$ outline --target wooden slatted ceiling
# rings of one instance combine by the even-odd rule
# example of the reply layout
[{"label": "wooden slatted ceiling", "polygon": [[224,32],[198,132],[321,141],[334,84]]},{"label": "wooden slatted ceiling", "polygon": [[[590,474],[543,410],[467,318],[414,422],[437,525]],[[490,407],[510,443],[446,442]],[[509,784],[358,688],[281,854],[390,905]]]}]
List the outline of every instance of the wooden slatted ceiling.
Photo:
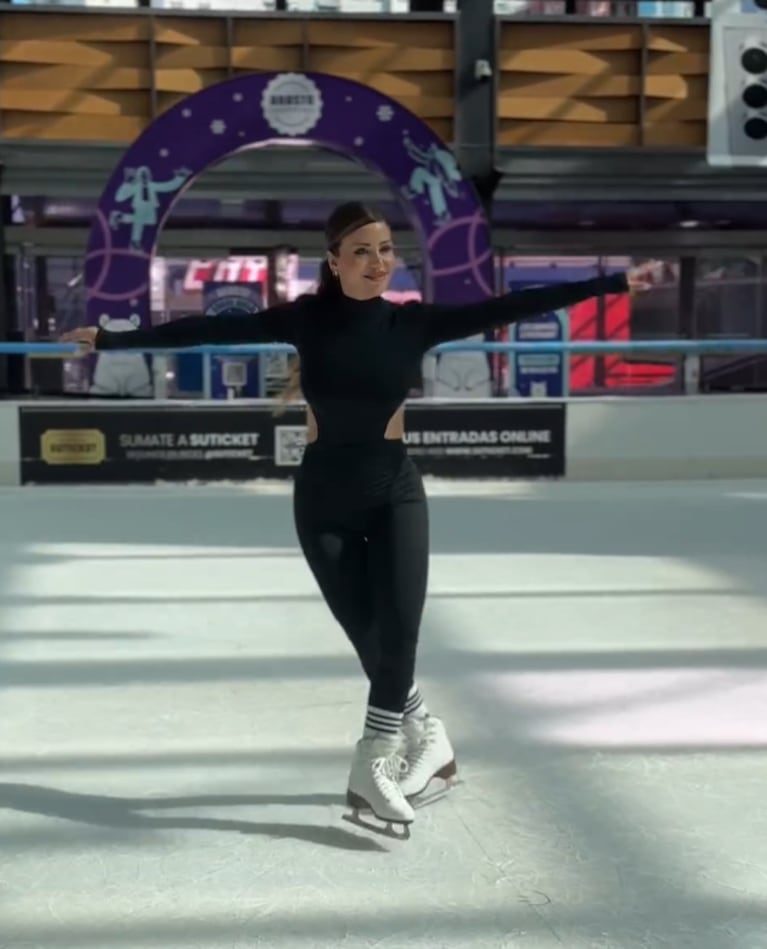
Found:
[{"label": "wooden slatted ceiling", "polygon": [[[708,49],[707,27],[667,25],[643,27],[638,24],[530,24],[505,22],[502,26],[499,55],[498,144],[545,147],[647,147],[704,146],[706,141]],[[642,77],[643,43],[646,47],[646,69],[644,83]],[[642,93],[645,97],[644,126],[640,126]]]},{"label": "wooden slatted ceiling", "polygon": [[[0,135],[17,138],[131,142],[153,118],[153,83],[158,115],[190,94],[233,75],[256,71],[317,70],[363,82],[404,103],[450,143],[452,137],[454,102],[453,26],[449,23],[354,21],[254,18],[201,17],[114,15],[74,15],[12,11],[0,14]],[[151,71],[151,43],[154,39],[155,73]]]},{"label": "wooden slatted ceiling", "polygon": [[448,143],[452,143],[455,93],[454,70],[454,36],[452,22],[345,21],[307,20],[308,68],[361,82],[398,101],[421,118]]},{"label": "wooden slatted ceiling", "polygon": [[158,115],[188,96],[226,79],[231,74],[226,21],[222,18],[195,18],[165,16],[154,19],[155,65],[155,80]]},{"label": "wooden slatted ceiling", "polygon": [[655,26],[648,30],[647,76],[645,85],[646,113],[644,140],[647,147],[662,147],[668,145],[705,148],[707,139],[708,103],[708,77],[710,62],[710,35],[708,26],[680,26],[667,24]]},{"label": "wooden slatted ceiling", "polygon": [[0,24],[0,133],[5,137],[42,139],[67,139],[91,141],[129,141],[140,133],[151,111],[149,41],[150,21],[146,18],[56,14],[13,11],[2,14]]},{"label": "wooden slatted ceiling", "polygon": [[[449,143],[453,138],[454,82],[453,24],[449,22],[324,20],[199,17],[39,13],[15,10],[0,14],[0,134],[9,137],[129,142],[151,121],[153,82],[158,113],[190,94],[234,74],[262,70],[318,70],[363,82],[405,104]],[[615,24],[533,24],[516,21],[502,24],[499,57],[498,140],[501,145],[570,146],[704,146],[706,133],[708,37],[706,26]],[[645,124],[640,128],[640,98],[645,95]],[[642,78],[642,42],[647,42],[644,86]],[[151,73],[151,39],[155,44],[155,74]]]}]

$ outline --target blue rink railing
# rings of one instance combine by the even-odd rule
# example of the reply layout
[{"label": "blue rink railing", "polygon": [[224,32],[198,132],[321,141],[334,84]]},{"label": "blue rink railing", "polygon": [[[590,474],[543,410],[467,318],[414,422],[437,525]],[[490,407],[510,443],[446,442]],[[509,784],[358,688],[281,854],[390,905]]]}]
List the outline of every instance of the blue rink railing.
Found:
[{"label": "blue rink railing", "polygon": [[[702,356],[767,355],[767,339],[728,339],[695,340],[599,341],[489,341],[465,340],[437,345],[428,351],[428,355],[439,355],[455,353],[495,353],[510,356],[516,353],[585,356],[624,355],[653,357],[664,356],[681,356],[685,391],[691,393],[698,392]],[[110,349],[109,353],[122,352],[140,352],[151,355],[166,356],[181,354],[203,356],[204,378],[208,382],[213,357],[249,357],[267,354],[296,354],[295,347],[288,344],[268,344],[204,345],[181,347]],[[0,342],[0,355],[20,355],[34,358],[47,357],[78,357],[81,351],[78,345],[59,343]]]}]

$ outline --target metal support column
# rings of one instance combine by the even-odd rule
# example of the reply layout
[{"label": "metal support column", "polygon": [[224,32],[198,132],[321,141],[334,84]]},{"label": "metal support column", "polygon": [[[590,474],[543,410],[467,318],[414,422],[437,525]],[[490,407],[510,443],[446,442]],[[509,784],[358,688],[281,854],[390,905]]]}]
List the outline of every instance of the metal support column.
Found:
[{"label": "metal support column", "polygon": [[500,177],[496,171],[494,162],[495,142],[497,78],[497,42],[493,0],[473,0],[460,4],[456,20],[456,61],[454,150],[464,175],[473,181],[488,212]]},{"label": "metal support column", "polygon": [[[696,322],[695,299],[697,268],[697,260],[694,255],[680,256],[679,287],[679,317],[677,327],[677,334],[680,339],[694,340],[699,337]],[[688,394],[700,394],[702,358],[699,354],[688,354],[680,358],[680,370],[678,379],[679,391]]]},{"label": "metal support column", "polygon": [[[6,247],[6,227],[11,224],[12,211],[11,197],[2,194],[2,185],[3,166],[0,164],[0,340],[7,341],[18,338],[13,334],[16,328],[16,302],[14,260]],[[0,392],[8,390],[9,367],[12,371],[13,365],[9,366],[9,357],[1,357],[0,362]]]}]

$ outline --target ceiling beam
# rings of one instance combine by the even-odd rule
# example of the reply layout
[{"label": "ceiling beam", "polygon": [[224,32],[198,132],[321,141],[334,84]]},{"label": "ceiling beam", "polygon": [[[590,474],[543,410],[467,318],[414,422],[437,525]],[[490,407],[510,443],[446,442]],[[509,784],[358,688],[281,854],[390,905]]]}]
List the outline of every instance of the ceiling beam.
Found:
[{"label": "ceiling beam", "polygon": [[[493,248],[506,254],[565,255],[583,256],[598,255],[672,256],[699,251],[755,250],[762,253],[764,249],[764,231],[714,231],[699,229],[648,232],[530,231],[496,228],[493,234]],[[168,227],[161,232],[158,253],[164,256],[192,257],[223,256],[240,248],[243,253],[255,253],[254,249],[279,245],[292,247],[305,256],[319,257],[325,252],[321,230],[249,229],[179,229]],[[37,228],[14,224],[5,229],[7,252],[14,253],[25,247],[34,256],[82,256],[85,252],[89,233],[87,228]],[[399,253],[409,261],[419,260],[422,252],[414,232],[394,231]]]},{"label": "ceiling beam", "polygon": [[708,165],[705,155],[698,151],[633,149],[519,149],[503,148],[496,151],[496,165],[502,175],[495,197],[501,200],[628,201],[767,201],[767,169],[719,168]]}]

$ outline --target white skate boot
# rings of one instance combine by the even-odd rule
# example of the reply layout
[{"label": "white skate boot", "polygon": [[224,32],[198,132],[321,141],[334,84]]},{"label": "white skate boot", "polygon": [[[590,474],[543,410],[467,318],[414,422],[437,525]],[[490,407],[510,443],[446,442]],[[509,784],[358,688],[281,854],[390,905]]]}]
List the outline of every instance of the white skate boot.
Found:
[{"label": "white skate boot", "polygon": [[404,796],[398,782],[407,765],[402,753],[403,740],[401,735],[361,739],[357,744],[349,778],[347,793],[347,803],[352,809],[352,816],[348,819],[368,829],[380,832],[380,828],[360,820],[360,812],[369,811],[379,820],[386,824],[386,834],[394,837],[393,825],[402,825],[403,831],[400,836],[404,839],[409,838],[409,825],[414,821],[414,811]]},{"label": "white skate boot", "polygon": [[[407,769],[400,781],[400,790],[409,801],[422,794],[435,777],[445,780],[443,792],[457,782],[457,770],[454,751],[448,738],[444,725],[440,719],[429,715],[420,719],[406,719],[402,726],[405,737]],[[441,797],[442,793],[438,792],[433,798]]]}]

